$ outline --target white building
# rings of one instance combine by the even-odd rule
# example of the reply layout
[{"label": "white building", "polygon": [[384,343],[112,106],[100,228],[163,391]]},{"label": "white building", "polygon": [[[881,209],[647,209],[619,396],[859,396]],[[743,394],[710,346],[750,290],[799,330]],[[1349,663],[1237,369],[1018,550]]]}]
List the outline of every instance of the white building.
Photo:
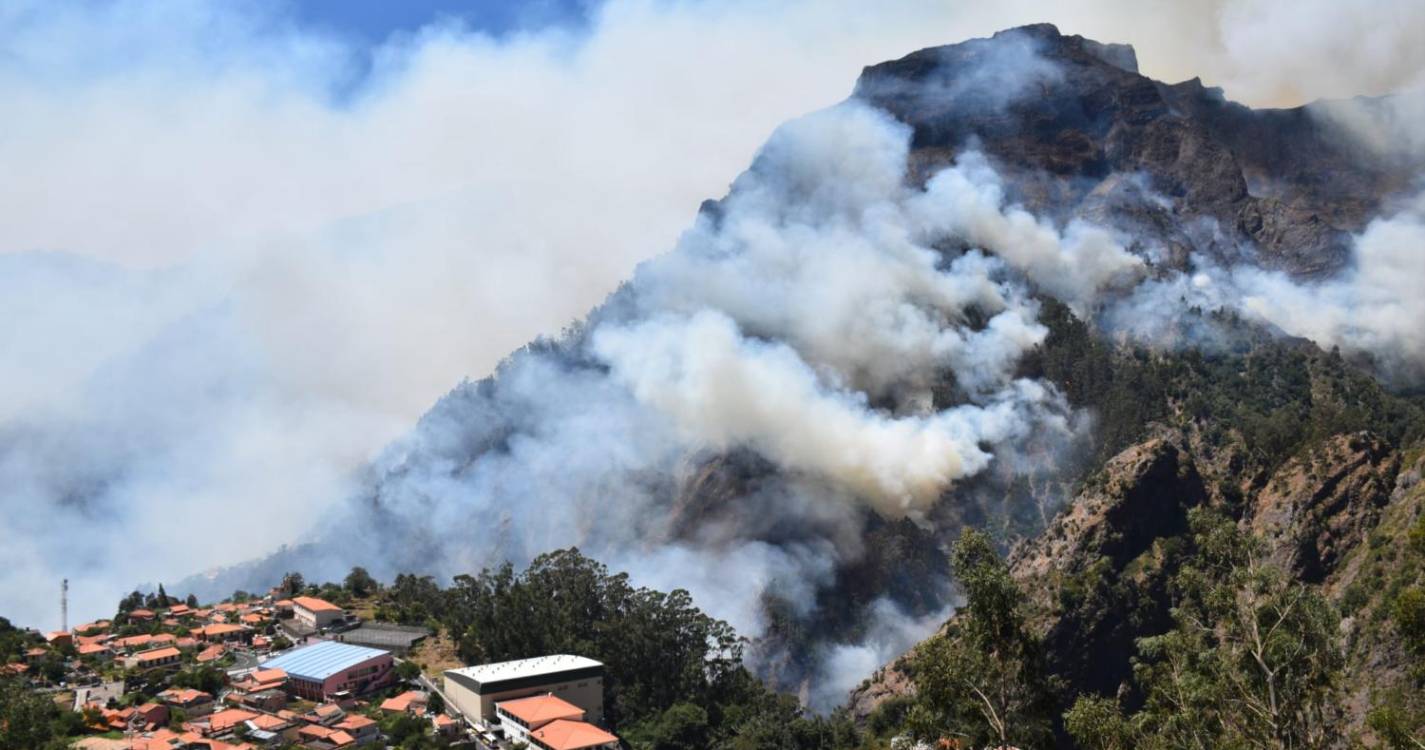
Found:
[{"label": "white building", "polygon": [[448,699],[469,719],[491,726],[500,725],[495,704],[546,693],[582,709],[586,720],[597,724],[603,721],[603,663],[583,657],[570,655],[552,655],[534,658],[447,670],[444,674],[444,692]]},{"label": "white building", "polygon": [[505,737],[510,741],[531,744],[530,737],[531,733],[556,720],[583,721],[585,714],[584,710],[552,694],[543,694],[496,703],[497,719]]},{"label": "white building", "polygon": [[343,617],[343,610],[334,604],[318,598],[302,596],[292,599],[294,617],[299,622],[314,630],[324,628]]}]

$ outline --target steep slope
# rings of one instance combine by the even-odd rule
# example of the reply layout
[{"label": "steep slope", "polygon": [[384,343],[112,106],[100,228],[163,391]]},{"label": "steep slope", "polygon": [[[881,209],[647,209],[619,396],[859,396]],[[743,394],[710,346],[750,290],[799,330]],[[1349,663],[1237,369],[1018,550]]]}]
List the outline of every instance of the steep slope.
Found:
[{"label": "steep slope", "polygon": [[[1170,579],[1193,560],[1187,512],[1203,505],[1226,515],[1264,544],[1264,559],[1320,591],[1343,614],[1345,728],[1368,738],[1367,715],[1390,694],[1409,685],[1411,659],[1390,617],[1394,601],[1420,575],[1408,539],[1422,516],[1419,476],[1424,465],[1418,441],[1425,424],[1425,413],[1418,405],[1386,396],[1389,411],[1407,416],[1411,426],[1390,436],[1358,431],[1313,436],[1310,422],[1286,458],[1264,455],[1232,428],[1200,417],[1167,419],[1151,428],[1154,436],[1113,456],[1041,535],[1016,545],[1009,557],[1012,573],[1028,596],[1052,673],[1060,680],[1061,711],[1083,693],[1116,697],[1130,710],[1140,703],[1133,678],[1138,639],[1165,633],[1172,627],[1171,610],[1177,601]],[[862,720],[914,693],[915,649],[886,667],[852,693],[851,711]],[[1333,393],[1322,387],[1314,395],[1328,411],[1353,409],[1361,400],[1356,388],[1374,389],[1357,374],[1352,384]],[[1338,363],[1326,354],[1311,354],[1330,380]]]},{"label": "steep slope", "polygon": [[[1335,436],[1373,428],[1382,442],[1332,486],[1363,491],[1386,482],[1415,417],[1364,374],[1371,352],[1350,352],[1351,364],[1254,318],[1231,274],[1280,270],[1283,285],[1344,272],[1361,230],[1392,205],[1414,173],[1409,164],[1381,160],[1305,110],[1252,111],[1195,82],[1169,86],[1137,74],[1133,51],[1031,26],[866,68],[848,101],[780,128],[722,200],[708,202],[678,248],[643,265],[626,285],[555,341],[537,341],[511,356],[491,377],[457,386],[369,468],[363,491],[299,547],[194,584],[201,592],[271,584],[286,568],[333,580],[358,563],[385,578],[404,571],[449,576],[507,560],[520,564],[549,549],[576,545],[648,586],[690,589],[702,607],[755,639],[754,662],[765,678],[819,706],[835,705],[854,681],[935,628],[954,600],[943,547],[963,526],[990,527],[1006,544],[1037,535],[1072,497],[1073,509],[1016,557],[1016,575],[1068,580],[1044,591],[1097,592],[1096,580],[1124,580],[1100,612],[1077,606],[1044,626],[1065,644],[1062,670],[1092,689],[1111,690],[1126,669],[1128,643],[1163,620],[1162,575],[1147,568],[1157,541],[1180,535],[1183,509],[1202,502],[1235,509],[1262,502],[1261,531],[1281,540],[1283,559],[1324,580],[1372,526],[1374,515],[1332,510],[1337,490],[1314,485],[1263,495],[1284,460]],[[1067,645],[1082,635],[1108,651],[1100,664]],[[1110,484],[1076,491],[1082,475],[1102,469]]]}]

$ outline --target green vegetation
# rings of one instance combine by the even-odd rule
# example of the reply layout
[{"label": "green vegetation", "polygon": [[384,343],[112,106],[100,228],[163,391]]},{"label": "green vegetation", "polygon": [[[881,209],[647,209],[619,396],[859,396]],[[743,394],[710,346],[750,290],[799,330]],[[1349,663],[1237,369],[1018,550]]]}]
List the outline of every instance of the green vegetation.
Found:
[{"label": "green vegetation", "polygon": [[792,698],[771,692],[742,666],[743,642],[728,625],[699,611],[686,591],[661,592],[631,586],[625,574],[610,573],[604,566],[572,549],[545,554],[519,574],[509,565],[455,578],[454,585],[445,590],[428,577],[402,575],[379,593],[378,618],[417,624],[434,622],[455,635],[461,657],[471,663],[517,659],[553,653],[579,653],[606,663],[606,719],[636,747],[662,750],[683,747],[715,748],[824,749],[859,747],[859,735],[844,716],[824,718],[805,715]]},{"label": "green vegetation", "polygon": [[1425,437],[1425,410],[1419,401],[1390,394],[1369,375],[1342,358],[1338,352],[1324,352],[1301,341],[1280,338],[1226,313],[1193,313],[1214,330],[1216,340],[1181,350],[1157,352],[1131,346],[1117,346],[1103,339],[1061,303],[1046,298],[1040,319],[1051,331],[1044,344],[1025,361],[1026,373],[1056,382],[1076,407],[1091,409],[1096,416],[1096,466],[1143,437],[1145,427],[1153,422],[1204,428],[1211,443],[1240,442],[1262,467],[1272,468],[1295,453],[1330,436],[1369,429],[1397,446]]},{"label": "green vegetation", "polygon": [[83,720],[80,714],[60,708],[50,696],[34,692],[17,680],[0,676],[0,750],[55,750],[68,747],[73,737],[84,733]]},{"label": "green vegetation", "polygon": [[923,643],[912,668],[918,693],[906,720],[913,736],[925,741],[956,738],[969,747],[1043,747],[1052,737],[1053,700],[1039,639],[1029,631],[1024,597],[986,535],[967,528],[953,548],[952,565],[967,598],[959,616],[950,622],[945,633]]},{"label": "green vegetation", "polygon": [[1339,616],[1311,587],[1290,581],[1283,571],[1262,561],[1262,545],[1227,519],[1199,507],[1190,513],[1194,551],[1174,578],[1173,628],[1164,634],[1139,640],[1134,677],[1145,698],[1142,708],[1125,719],[1107,699],[1081,696],[1066,716],[1066,726],[1084,747],[1192,748],[1197,747],[1305,748],[1325,746],[1342,735],[1339,709],[1343,656],[1338,638]]}]

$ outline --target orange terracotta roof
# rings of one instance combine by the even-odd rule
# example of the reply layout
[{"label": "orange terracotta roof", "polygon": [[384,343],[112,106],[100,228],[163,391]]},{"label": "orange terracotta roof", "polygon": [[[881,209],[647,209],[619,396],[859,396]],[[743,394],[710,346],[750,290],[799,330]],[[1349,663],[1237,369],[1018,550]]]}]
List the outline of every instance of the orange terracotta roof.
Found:
[{"label": "orange terracotta roof", "polygon": [[531,733],[539,742],[553,750],[581,750],[619,741],[617,737],[591,724],[581,721],[558,719]]},{"label": "orange terracotta roof", "polygon": [[79,646],[77,652],[82,656],[86,656],[111,652],[109,648],[101,644],[93,643],[86,643]]},{"label": "orange terracotta roof", "polygon": [[324,704],[316,707],[313,711],[316,715],[325,718],[341,713],[343,710],[339,705],[333,704]]},{"label": "orange terracotta roof", "polygon": [[151,642],[156,643],[172,643],[176,641],[176,636],[168,633],[161,633],[152,636]]},{"label": "orange terracotta roof", "polygon": [[161,660],[170,658],[181,657],[181,652],[173,647],[162,647],[164,648],[152,649],[135,654],[134,657],[141,663]]},{"label": "orange terracotta roof", "polygon": [[363,715],[356,714],[348,716],[336,725],[336,728],[345,730],[358,731],[366,727],[375,725],[377,722]]},{"label": "orange terracotta roof", "polygon": [[426,696],[423,692],[411,690],[400,694],[386,700],[381,704],[380,709],[387,711],[408,711],[412,703],[425,704],[427,700]]},{"label": "orange terracotta roof", "polygon": [[53,631],[45,635],[45,639],[52,642],[53,641],[68,638],[72,638],[71,634],[67,631]]},{"label": "orange terracotta roof", "polygon": [[287,726],[289,722],[275,716],[263,714],[251,720],[252,724],[259,729],[270,731],[274,731]]},{"label": "orange terracotta roof", "polygon": [[237,708],[230,708],[215,713],[207,718],[211,733],[219,733],[259,716],[260,714]]},{"label": "orange terracotta roof", "polygon": [[579,720],[584,717],[584,710],[551,694],[547,694],[497,703],[496,708],[512,715],[530,725],[538,725],[558,719],[572,719]]},{"label": "orange terracotta roof", "polygon": [[327,741],[332,743],[337,747],[343,747],[355,743],[355,737],[344,731],[337,731],[327,737]]},{"label": "orange terracotta roof", "polygon": [[300,596],[302,597],[296,597],[291,601],[296,605],[313,612],[340,612],[341,608],[327,601],[314,597]]},{"label": "orange terracotta roof", "polygon": [[298,731],[299,735],[320,739],[325,739],[338,731],[318,724],[310,724],[300,728]]},{"label": "orange terracotta roof", "polygon": [[181,704],[188,704],[205,699],[211,700],[213,696],[203,691],[190,688],[170,688],[157,694],[158,698],[168,701]]},{"label": "orange terracotta roof", "polygon": [[214,645],[205,649],[196,656],[197,661],[202,662],[207,662],[214,661],[222,657],[225,652],[225,648],[221,645]]},{"label": "orange terracotta roof", "polygon": [[205,637],[209,637],[227,635],[238,632],[244,632],[248,629],[241,625],[229,624],[214,624],[203,627],[202,632]]},{"label": "orange terracotta roof", "polygon": [[285,670],[274,668],[272,669],[259,669],[249,674],[246,678],[252,681],[260,683],[286,680],[289,677]]}]

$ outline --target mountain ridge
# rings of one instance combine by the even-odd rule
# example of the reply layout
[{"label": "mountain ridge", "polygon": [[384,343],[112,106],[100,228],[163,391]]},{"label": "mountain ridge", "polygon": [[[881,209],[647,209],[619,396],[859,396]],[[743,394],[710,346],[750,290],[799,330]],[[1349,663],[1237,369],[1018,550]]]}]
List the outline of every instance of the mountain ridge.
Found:
[{"label": "mountain ridge", "polygon": [[[207,582],[219,591],[295,568],[334,578],[355,562],[381,573],[462,571],[578,543],[657,577],[687,565],[691,587],[720,597],[723,577],[742,577],[761,587],[719,602],[756,629],[762,676],[807,697],[836,659],[867,660],[860,650],[890,619],[933,620],[955,601],[942,551],[962,526],[990,527],[1005,545],[1035,536],[1067,505],[1079,512],[1073,485],[1135,449],[1151,453],[1150,474],[1198,466],[1208,455],[1192,447],[1193,430],[1232,429],[1238,415],[1264,420],[1246,432],[1301,449],[1272,419],[1314,414],[1310,390],[1262,390],[1277,401],[1262,413],[1223,410],[1198,424],[1163,426],[1190,406],[1190,387],[1233,378],[1195,359],[1197,349],[1246,368],[1262,350],[1274,358],[1296,345],[1265,324],[1176,302],[1174,289],[1137,307],[1126,305],[1123,276],[1162,282],[1192,278],[1199,264],[1264,269],[1310,284],[1347,271],[1356,237],[1409,187],[1414,167],[1377,157],[1309,108],[1251,111],[1195,80],[1166,85],[1138,74],[1132,47],[1100,44],[1037,24],[867,67],[828,127],[863,151],[889,150],[895,174],[835,164],[844,141],[820,144],[822,121],[792,123],[795,136],[775,137],[723,199],[704,203],[697,224],[669,261],[656,259],[561,338],[534,342],[505,361],[490,377],[456,386],[370,468],[364,490],[306,544]],[[676,300],[718,262],[747,263],[752,272],[725,280],[729,289],[762,276],[749,256],[799,280],[753,304],[733,293],[687,302],[728,312],[740,354],[800,354],[817,385],[875,427],[921,425],[962,407],[1016,406],[1029,416],[1014,437],[971,440],[966,455],[988,444],[997,451],[987,467],[944,483],[926,506],[897,514],[894,503],[863,503],[866,492],[819,474],[825,455],[799,465],[769,454],[794,442],[785,433],[736,432],[721,441],[665,426],[666,411],[685,404],[637,378],[639,367],[677,379],[690,369],[688,358],[646,357],[626,367],[610,355],[608,329],[633,331],[620,345],[658,340],[658,323],[696,316]],[[935,300],[913,280],[893,295],[893,310],[926,313],[924,325],[961,342],[991,338],[1002,304],[1026,317],[1002,373],[961,372],[968,344],[882,383],[869,379],[893,357],[858,354],[845,369],[815,353],[818,310],[790,322],[781,310],[816,288],[802,277],[845,232],[873,234],[866,226],[890,204],[911,217],[943,208],[935,180],[947,174],[965,179],[1018,240],[1046,240],[1058,256],[1036,276],[978,216],[932,236],[927,267],[896,273],[932,275],[984,263],[983,286],[1003,290],[957,307]],[[1323,400],[1378,415],[1380,394],[1357,379],[1370,360],[1299,365],[1311,380],[1324,367],[1359,389]],[[764,213],[779,241],[805,243],[807,254],[768,261],[747,250],[759,235],[743,231]],[[1004,396],[993,378],[1047,384],[1030,407]],[[1165,344],[1134,328],[1154,305],[1177,340]],[[1053,283],[1106,257],[1120,265],[1058,292]],[[1223,495],[1205,483],[1162,508],[1172,513]],[[891,196],[863,206],[850,183],[862,179]],[[722,331],[710,325],[676,330],[671,339]],[[1305,360],[1334,356],[1301,339]],[[1409,435],[1403,429],[1386,438],[1393,456]],[[701,405],[697,417],[714,424],[720,411]],[[1360,429],[1359,419],[1344,419],[1330,429]],[[1318,557],[1338,554],[1327,544],[1310,547]],[[1180,528],[1141,532],[1151,541]],[[686,255],[705,265],[676,266]],[[718,564],[738,573],[711,576]],[[840,329],[829,340],[855,341]]]}]

